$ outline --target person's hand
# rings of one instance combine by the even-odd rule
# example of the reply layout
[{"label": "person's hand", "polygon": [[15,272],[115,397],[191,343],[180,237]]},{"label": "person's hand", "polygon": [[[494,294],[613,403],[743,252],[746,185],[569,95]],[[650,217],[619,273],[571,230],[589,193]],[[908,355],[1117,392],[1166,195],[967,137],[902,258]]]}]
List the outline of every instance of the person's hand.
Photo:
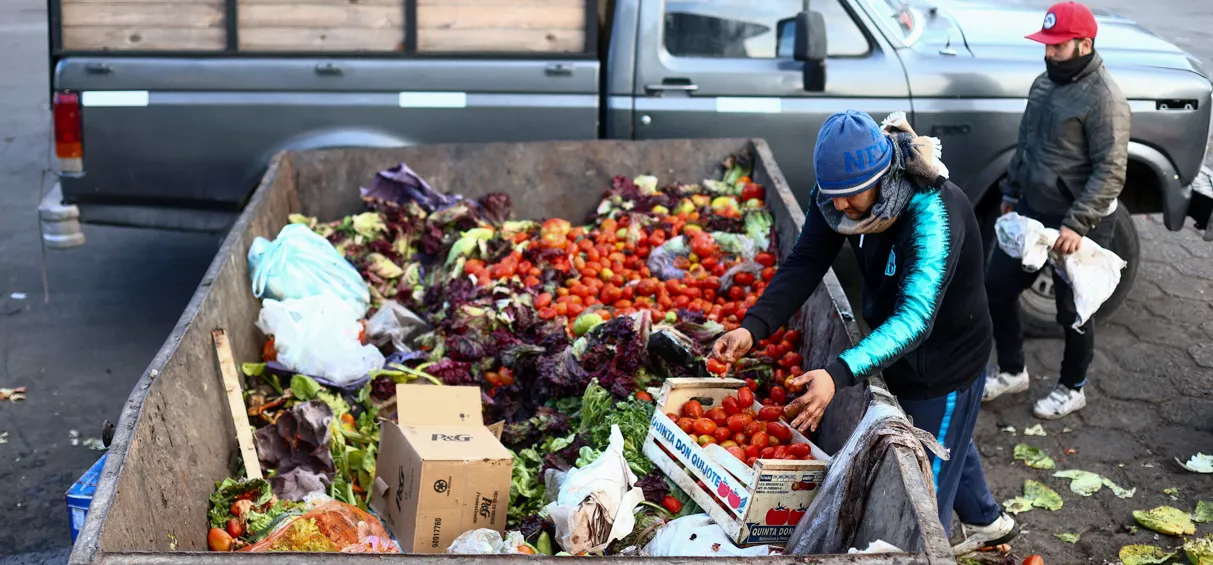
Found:
[{"label": "person's hand", "polygon": [[784,411],[785,417],[790,418],[792,427],[803,433],[815,431],[826,408],[835,394],[835,386],[832,378],[827,371],[818,369],[787,380],[790,385],[804,385],[806,389],[805,393],[786,406]]},{"label": "person's hand", "polygon": [[744,356],[751,348],[753,344],[753,337],[747,329],[739,328],[727,333],[718,338],[713,345],[711,357],[731,365]]},{"label": "person's hand", "polygon": [[1011,213],[1014,209],[1014,204],[1004,201],[1000,205],[1000,215],[1005,215]]},{"label": "person's hand", "polygon": [[1065,226],[1060,227],[1060,234],[1054,245],[1053,250],[1063,255],[1068,255],[1078,250],[1082,241],[1083,237],[1076,232]]}]

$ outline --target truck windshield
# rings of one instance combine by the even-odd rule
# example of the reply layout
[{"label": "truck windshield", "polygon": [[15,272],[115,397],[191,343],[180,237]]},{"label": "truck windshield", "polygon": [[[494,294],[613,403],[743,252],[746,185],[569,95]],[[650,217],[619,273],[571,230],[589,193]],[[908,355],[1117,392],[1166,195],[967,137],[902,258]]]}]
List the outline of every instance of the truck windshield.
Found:
[{"label": "truck windshield", "polygon": [[873,6],[883,26],[897,34],[905,44],[910,45],[917,41],[922,32],[922,14],[902,0],[868,0],[869,5]]}]

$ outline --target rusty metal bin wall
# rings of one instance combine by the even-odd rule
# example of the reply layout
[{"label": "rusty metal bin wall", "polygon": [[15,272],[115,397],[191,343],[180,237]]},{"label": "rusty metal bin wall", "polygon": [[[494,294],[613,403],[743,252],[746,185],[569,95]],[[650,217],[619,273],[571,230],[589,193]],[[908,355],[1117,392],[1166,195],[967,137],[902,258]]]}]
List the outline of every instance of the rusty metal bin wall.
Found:
[{"label": "rusty metal bin wall", "polygon": [[[258,359],[263,338],[254,325],[261,305],[250,290],[247,252],[255,237],[274,238],[292,212],[314,215],[325,221],[362,210],[358,189],[377,171],[404,161],[439,190],[476,197],[497,190],[511,195],[518,218],[564,217],[578,222],[592,212],[613,176],[649,173],[664,181],[690,182],[712,177],[724,156],[745,149],[756,155],[755,180],[767,186],[780,246],[786,256],[796,239],[804,217],[764,141],[748,139],[553,142],[431,145],[396,149],[339,149],[283,152],[274,158],[243,214],[230,231],[179,322],[126,401],[88,517],[68,562],[74,565],[90,563],[298,563],[301,556],[286,554],[219,554],[206,552],[207,506],[216,481],[233,474],[237,452],[235,435],[214,358],[211,331],[226,329],[237,361]],[[882,462],[855,541],[858,546],[880,538],[908,551],[902,554],[813,556],[814,563],[954,563],[921,474],[908,452],[892,451]],[[794,320],[806,337],[803,353],[809,365],[819,366],[858,339],[860,333],[832,270]],[[874,397],[865,386],[840,391],[814,440],[831,452],[842,446]],[[347,563],[355,560],[465,564],[520,562],[524,557],[316,554],[305,557],[309,563]],[[614,558],[644,564],[691,562],[683,559]],[[731,561],[794,562],[804,558],[731,559]]]}]

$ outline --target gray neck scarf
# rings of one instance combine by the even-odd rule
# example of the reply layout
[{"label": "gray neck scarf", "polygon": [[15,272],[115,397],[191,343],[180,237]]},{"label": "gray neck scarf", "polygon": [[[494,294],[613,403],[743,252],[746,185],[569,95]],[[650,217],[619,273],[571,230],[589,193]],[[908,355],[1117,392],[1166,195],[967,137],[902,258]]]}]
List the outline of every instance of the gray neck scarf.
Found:
[{"label": "gray neck scarf", "polygon": [[918,190],[932,187],[941,175],[934,162],[930,138],[916,136],[911,132],[898,131],[884,133],[891,139],[894,149],[889,169],[873,188],[880,191],[876,202],[868,216],[858,220],[852,220],[833,206],[832,200],[818,191],[816,196],[818,206],[830,227],[837,232],[848,235],[857,234],[880,233],[892,226],[908,205],[913,194]]}]

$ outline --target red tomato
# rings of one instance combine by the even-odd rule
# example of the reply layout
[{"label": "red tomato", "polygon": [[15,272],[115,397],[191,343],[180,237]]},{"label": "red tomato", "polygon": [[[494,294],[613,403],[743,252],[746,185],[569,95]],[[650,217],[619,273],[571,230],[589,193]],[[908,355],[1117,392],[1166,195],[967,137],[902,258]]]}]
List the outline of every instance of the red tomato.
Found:
[{"label": "red tomato", "polygon": [[667,494],[662,500],[661,505],[672,514],[676,515],[682,511],[683,503],[673,496]]},{"label": "red tomato", "polygon": [[693,421],[692,429],[696,435],[712,435],[718,428],[717,424],[709,418],[701,417]]},{"label": "red tomato", "polygon": [[721,442],[726,441],[731,439],[733,434],[728,427],[717,427],[713,433],[713,437],[714,436],[718,443]]},{"label": "red tomato", "polygon": [[[713,374],[722,376],[726,374],[728,370],[727,364],[713,357],[708,359],[706,364],[708,372]],[[684,299],[686,297],[679,297],[680,299]]]},{"label": "red tomato", "polygon": [[750,443],[753,446],[761,448],[766,447],[769,443],[769,433],[761,431],[752,435]]},{"label": "red tomato", "polygon": [[772,458],[777,459],[785,459],[789,455],[787,446],[781,445],[776,447],[773,453]]},{"label": "red tomato", "polygon": [[750,408],[754,403],[754,390],[748,388],[749,383],[747,383],[747,387],[745,387],[738,389],[737,400],[739,407],[744,408]]},{"label": "red tomato", "polygon": [[755,261],[764,267],[774,267],[776,263],[776,258],[773,254],[766,252],[761,252],[755,255]]},{"label": "red tomato", "polygon": [[[751,392],[758,391],[758,383],[754,379],[750,378],[745,379],[746,388],[749,388]],[[746,406],[742,409],[747,408]]]},{"label": "red tomato", "polygon": [[690,400],[683,405],[681,411],[682,415],[694,419],[702,418],[704,413],[701,403],[697,400]]},{"label": "red tomato", "polygon": [[732,437],[733,441],[742,446],[748,445],[749,439],[747,435],[742,432],[736,432]]},{"label": "red tomato", "polygon": [[761,450],[758,445],[754,445],[752,442],[744,448],[745,453],[748,459],[749,457],[757,458]]},{"label": "red tomato", "polygon": [[765,447],[760,450],[759,458],[764,459],[771,458],[774,452],[775,447]]},{"label": "red tomato", "polygon": [[782,441],[787,442],[792,439],[792,434],[791,429],[784,424],[779,422],[769,422],[767,425],[767,432],[773,437]]},{"label": "red tomato", "polygon": [[802,356],[798,353],[794,351],[789,351],[779,360],[779,364],[784,367],[789,368],[800,365],[803,360]]},{"label": "red tomato", "polygon": [[776,422],[782,414],[782,410],[775,406],[765,406],[758,412],[758,419],[763,421],[772,422]]},{"label": "red tomato", "polygon": [[1045,565],[1042,557],[1038,555],[1032,555],[1026,558],[1025,558],[1022,565]]},{"label": "red tomato", "polygon": [[735,433],[743,431],[747,425],[753,422],[752,418],[743,414],[735,414],[727,418],[727,425],[728,429]]},{"label": "red tomato", "polygon": [[785,327],[781,327],[768,339],[772,342],[778,343],[782,341],[786,331]]},{"label": "red tomato", "polygon": [[800,443],[795,443],[788,446],[788,453],[798,459],[802,459],[811,453],[811,449],[808,444]]},{"label": "red tomato", "polygon": [[729,298],[734,301],[741,300],[745,297],[745,291],[742,287],[738,286],[733,286],[729,288],[728,293]]},{"label": "red tomato", "polygon": [[780,386],[773,386],[770,391],[769,398],[777,404],[782,405],[786,404],[787,398],[786,390]]},{"label": "red tomato", "polygon": [[722,408],[717,407],[709,410],[705,413],[705,417],[715,422],[719,426],[727,426],[727,422],[728,416]]},{"label": "red tomato", "polygon": [[726,448],[726,451],[738,459],[738,460],[745,461],[746,457],[744,452],[741,448],[736,446]]},{"label": "red tomato", "polygon": [[693,426],[695,419],[688,417],[684,417],[676,419],[676,425],[684,432],[690,434],[693,430]]},{"label": "red tomato", "polygon": [[784,340],[794,345],[798,342],[800,336],[800,332],[796,330],[788,330],[784,336]]},{"label": "red tomato", "polygon": [[722,407],[725,411],[727,415],[732,416],[739,413],[740,409],[736,398],[732,396],[727,396],[722,402]]},{"label": "red tomato", "polygon": [[756,456],[748,456],[746,460],[746,465],[752,467],[755,465],[758,459]]},{"label": "red tomato", "polygon": [[753,274],[748,272],[742,271],[744,272],[738,272],[734,277],[734,281],[737,285],[744,286],[749,286],[754,283],[755,278]]}]

